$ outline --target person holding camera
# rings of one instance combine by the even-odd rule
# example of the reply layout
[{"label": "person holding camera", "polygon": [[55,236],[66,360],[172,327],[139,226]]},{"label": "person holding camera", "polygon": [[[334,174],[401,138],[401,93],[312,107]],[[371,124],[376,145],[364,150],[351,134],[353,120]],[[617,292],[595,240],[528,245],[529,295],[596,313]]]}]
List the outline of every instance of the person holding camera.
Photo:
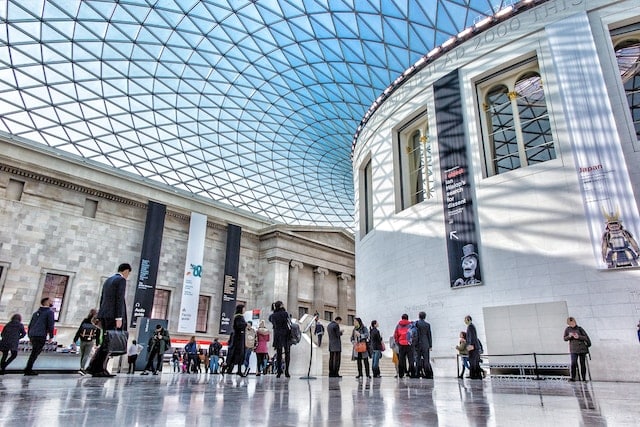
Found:
[{"label": "person holding camera", "polygon": [[284,352],[284,369],[285,377],[289,378],[290,352],[290,316],[283,305],[282,301],[277,301],[272,304],[272,312],[269,319],[273,326],[273,333],[274,337],[273,342],[273,346],[276,351],[276,360],[277,378],[281,377],[283,371],[282,356]]},{"label": "person holding camera", "polygon": [[[170,338],[167,330],[163,328],[160,324],[157,324],[155,329],[148,343],[148,356],[147,363],[141,375],[148,375],[148,371],[152,370],[153,375],[158,375],[158,371],[162,370],[163,357],[164,353],[170,346]],[[156,365],[154,367],[154,357],[156,361]]]}]

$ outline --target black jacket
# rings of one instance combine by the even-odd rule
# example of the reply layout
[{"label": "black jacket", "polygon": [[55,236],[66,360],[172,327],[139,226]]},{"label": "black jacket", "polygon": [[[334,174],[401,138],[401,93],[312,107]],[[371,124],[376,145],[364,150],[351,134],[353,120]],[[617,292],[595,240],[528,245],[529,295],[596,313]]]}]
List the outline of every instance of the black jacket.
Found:
[{"label": "black jacket", "polygon": [[28,327],[28,337],[45,337],[54,338],[54,312],[48,307],[40,307],[38,311],[34,313]]},{"label": "black jacket", "polygon": [[0,350],[6,351],[11,350],[16,351],[18,350],[19,340],[26,335],[25,331],[24,326],[21,322],[15,321],[9,321],[4,327],[1,333],[2,341],[0,341]]}]

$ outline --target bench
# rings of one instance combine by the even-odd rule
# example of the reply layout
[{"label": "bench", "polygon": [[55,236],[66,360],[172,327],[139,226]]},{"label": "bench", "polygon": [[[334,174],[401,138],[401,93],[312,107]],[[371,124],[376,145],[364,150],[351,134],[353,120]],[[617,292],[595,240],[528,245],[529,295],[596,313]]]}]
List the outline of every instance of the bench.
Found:
[{"label": "bench", "polygon": [[492,378],[509,378],[513,379],[514,377],[524,379],[565,379],[570,376],[570,365],[567,363],[540,363],[536,365],[532,363],[489,363],[488,365],[490,374]]}]

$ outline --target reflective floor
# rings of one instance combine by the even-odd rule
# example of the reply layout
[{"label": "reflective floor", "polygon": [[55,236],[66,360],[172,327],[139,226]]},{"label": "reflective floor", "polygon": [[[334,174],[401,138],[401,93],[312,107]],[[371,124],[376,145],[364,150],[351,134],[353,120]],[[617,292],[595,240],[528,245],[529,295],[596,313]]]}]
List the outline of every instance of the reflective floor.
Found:
[{"label": "reflective floor", "polygon": [[182,374],[165,373],[157,376],[145,376],[120,374],[114,378],[81,377],[74,374],[43,374],[36,377],[25,377],[19,374],[0,376],[0,425],[5,426],[210,426],[346,426],[359,425],[382,426],[606,426],[636,426],[640,417],[640,383],[572,383],[561,381],[490,380],[479,381],[438,378],[434,380],[381,378],[359,381],[352,377],[336,378],[319,377],[313,380],[276,378],[271,376],[241,378],[234,375]]}]

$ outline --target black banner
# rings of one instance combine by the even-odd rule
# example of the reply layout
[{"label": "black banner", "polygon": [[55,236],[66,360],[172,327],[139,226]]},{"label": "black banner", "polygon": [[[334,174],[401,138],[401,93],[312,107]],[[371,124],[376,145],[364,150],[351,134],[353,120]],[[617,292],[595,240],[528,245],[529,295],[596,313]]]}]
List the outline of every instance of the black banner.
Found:
[{"label": "black banner", "polygon": [[241,227],[228,223],[227,232],[226,257],[225,262],[224,277],[219,332],[222,334],[230,334],[232,330],[231,320],[234,314],[236,306],[237,286],[237,282],[239,267],[240,251]]},{"label": "black banner", "polygon": [[460,85],[458,71],[455,70],[439,80],[434,84],[435,108],[440,162],[446,237],[451,287],[456,288],[482,284],[481,272],[477,247],[476,221],[473,206],[473,194],[470,187],[466,144],[465,140]]},{"label": "black banner", "polygon": [[158,269],[164,225],[166,210],[166,206],[149,200],[148,205],[144,236],[138,277],[130,326],[136,328],[137,318],[142,317],[150,317],[153,305]]}]

